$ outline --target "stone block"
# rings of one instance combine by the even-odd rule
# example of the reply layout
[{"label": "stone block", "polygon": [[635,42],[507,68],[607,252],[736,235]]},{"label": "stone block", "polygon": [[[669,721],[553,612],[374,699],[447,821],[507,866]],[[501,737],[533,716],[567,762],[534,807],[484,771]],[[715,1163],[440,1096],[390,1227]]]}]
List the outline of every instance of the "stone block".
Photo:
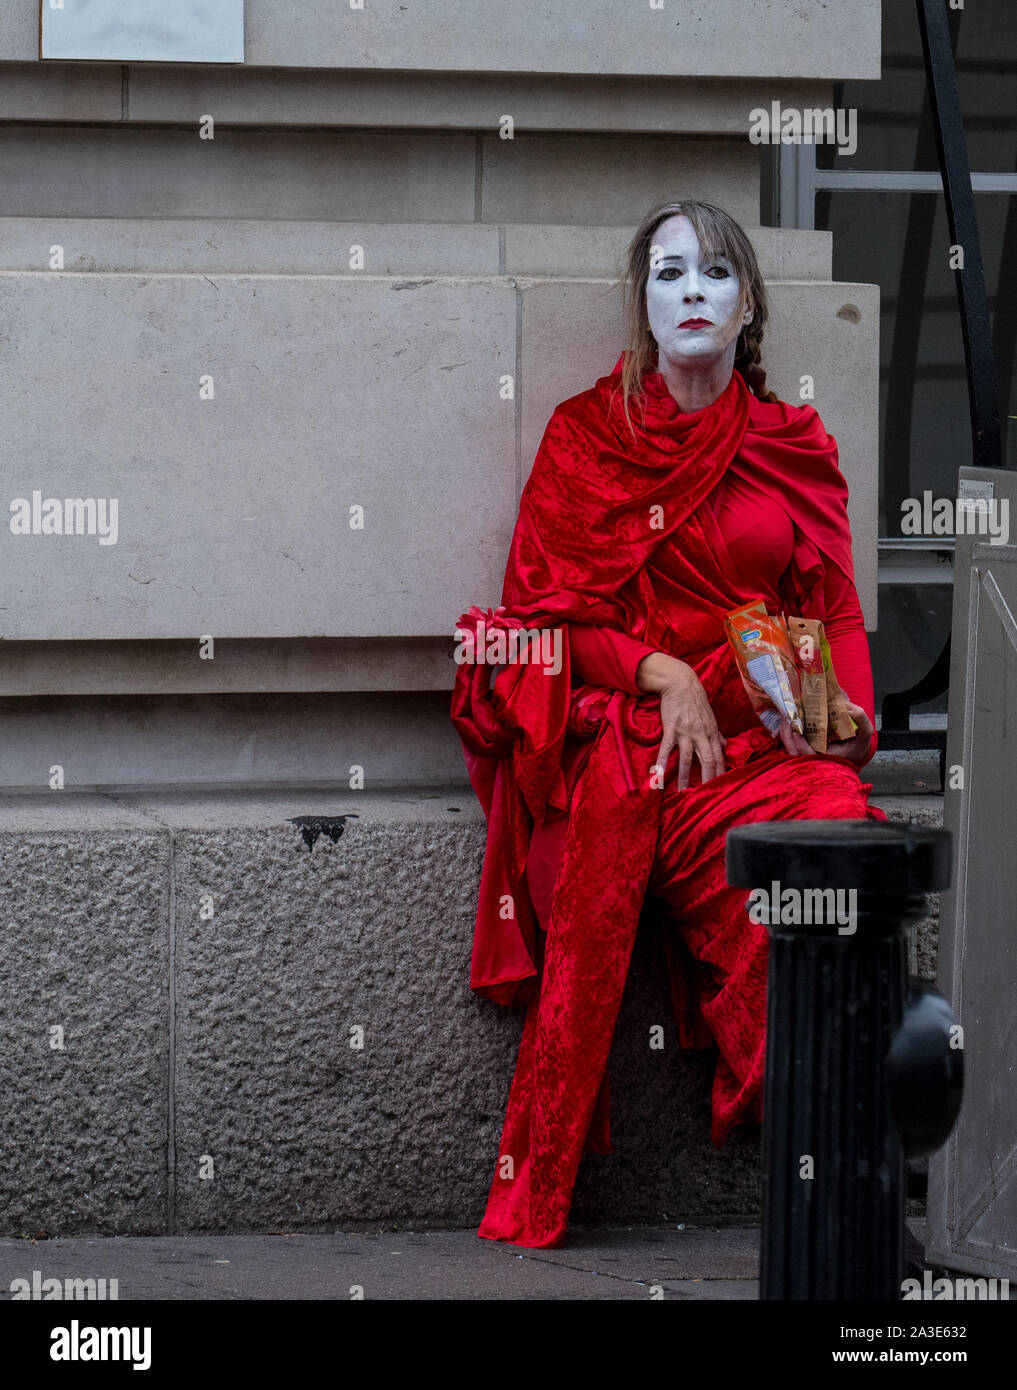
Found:
[{"label": "stone block", "polygon": [[[119,66],[64,63],[50,65],[37,63],[0,64],[0,121],[120,121],[123,114],[123,82]],[[0,37],[3,22],[0,18]]]},{"label": "stone block", "polygon": [[[817,0],[720,0],[710,6],[618,7],[614,0],[588,0],[582,8],[556,5],[536,11],[524,0],[474,0],[467,12],[456,0],[434,0],[423,10],[386,0],[360,10],[336,9],[332,0],[305,0],[297,23],[292,8],[281,0],[248,0],[245,17],[245,67],[376,68],[441,71],[587,73],[720,77],[879,78],[881,9],[878,0],[856,0],[836,7]],[[0,61],[32,61],[38,57],[39,10],[35,0],[7,0],[0,40]]]},{"label": "stone block", "polygon": [[718,203],[744,224],[759,221],[759,152],[746,140],[703,140],[663,136],[650,140],[633,136],[521,134],[510,140],[493,135],[483,136],[482,221],[594,225],[631,223],[634,208],[641,214],[665,198],[691,196]]},{"label": "stone block", "polygon": [[11,1237],[70,1232],[158,1234],[167,1232],[167,1149],[169,1050],[169,842],[159,830],[107,803],[61,823],[68,806],[64,793],[55,792],[24,816],[5,797],[0,828],[0,1084],[3,1140],[0,1146],[0,1228]]},{"label": "stone block", "polygon": [[0,270],[49,270],[53,244],[63,247],[64,270],[76,272],[308,275],[347,275],[355,248],[362,248],[364,272],[369,275],[430,275],[491,276],[499,274],[499,228],[475,223],[352,222],[214,217],[203,218],[9,217],[0,218]]},{"label": "stone block", "polygon": [[[483,1192],[497,1139],[498,1099],[511,1067],[517,1020],[482,1009],[468,994],[469,925],[476,888],[477,826],[464,836],[461,826],[386,827],[353,820],[335,845],[323,836],[310,853],[292,825],[264,831],[182,832],[177,837],[178,906],[177,1211],[180,1230],[318,1229],[358,1222],[464,1223]],[[201,922],[198,902],[206,892],[216,901],[215,920]],[[197,1176],[205,1153],[216,1160],[214,1182]]]},{"label": "stone block", "polygon": [[6,199],[4,213],[36,217],[194,218],[213,217],[296,220],[387,222],[473,222],[475,201],[475,140],[465,133],[336,131],[219,130],[214,141],[199,138],[200,112],[194,112],[188,128],[139,129],[126,126],[0,126],[0,157],[15,195]]},{"label": "stone block", "polygon": [[[9,535],[2,562],[3,589],[23,596],[6,614],[1,635],[16,639],[450,635],[456,617],[500,578],[516,511],[515,405],[501,398],[501,378],[515,370],[516,294],[509,281],[306,276],[242,277],[96,275],[0,273],[0,317],[7,335],[2,355],[9,407],[5,424],[11,497],[118,499],[118,542],[104,546],[97,535]],[[215,399],[198,398],[203,379],[212,376]],[[352,507],[363,507],[363,528],[351,528]]]},{"label": "stone block", "polygon": [[814,396],[808,400],[838,443],[839,464],[850,489],[849,514],[852,532],[855,583],[868,630],[877,628],[877,603],[879,467],[879,285],[843,283],[821,284],[780,283],[768,287],[772,317],[762,355],[770,386],[782,399],[794,404],[802,403],[803,378],[811,378]]}]

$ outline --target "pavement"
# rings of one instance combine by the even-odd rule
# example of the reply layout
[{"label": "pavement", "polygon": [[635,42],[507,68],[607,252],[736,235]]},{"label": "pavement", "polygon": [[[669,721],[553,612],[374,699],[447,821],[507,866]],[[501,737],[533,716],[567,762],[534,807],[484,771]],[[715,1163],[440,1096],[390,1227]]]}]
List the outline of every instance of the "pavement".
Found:
[{"label": "pavement", "polygon": [[622,1300],[626,1299],[757,1300],[758,1227],[670,1226],[570,1229],[565,1247],[555,1250],[531,1250],[478,1238],[474,1231],[398,1232],[148,1237],[89,1237],[0,1240],[0,1301],[12,1299],[12,1281],[27,1280],[41,1289],[46,1279],[116,1279],[119,1300],[437,1300]]}]

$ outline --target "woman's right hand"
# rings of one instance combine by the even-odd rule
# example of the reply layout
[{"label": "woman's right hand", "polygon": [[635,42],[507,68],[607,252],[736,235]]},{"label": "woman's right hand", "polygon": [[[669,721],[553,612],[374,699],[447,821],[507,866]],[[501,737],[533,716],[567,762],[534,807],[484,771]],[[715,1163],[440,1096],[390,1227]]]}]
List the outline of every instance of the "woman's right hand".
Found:
[{"label": "woman's right hand", "polygon": [[714,713],[699,678],[689,665],[663,653],[656,653],[641,660],[636,675],[636,684],[646,693],[660,693],[660,712],[663,736],[657,758],[657,773],[663,786],[668,760],[674,749],[678,749],[677,785],[680,790],[688,787],[693,757],[698,758],[701,768],[701,779],[704,783],[726,771],[725,738],[720,732]]}]

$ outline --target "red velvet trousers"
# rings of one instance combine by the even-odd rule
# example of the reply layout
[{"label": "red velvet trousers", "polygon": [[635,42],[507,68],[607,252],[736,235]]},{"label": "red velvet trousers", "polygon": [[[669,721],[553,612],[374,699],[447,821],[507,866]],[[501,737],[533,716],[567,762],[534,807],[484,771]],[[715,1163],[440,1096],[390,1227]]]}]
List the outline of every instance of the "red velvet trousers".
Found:
[{"label": "red velvet trousers", "polygon": [[[765,1039],[768,936],[766,925],[751,922],[746,907],[747,889],[726,884],[724,857],[725,832],[734,825],[767,820],[858,818],[887,819],[881,811],[866,805],[870,786],[844,761],[822,756],[791,756],[781,747],[723,775],[678,791],[673,770],[662,788],[660,832],[652,865],[624,864],[622,886],[636,910],[591,921],[589,914],[557,913],[557,891],[546,935],[539,996],[528,1008],[496,1166],[479,1236],[536,1248],[558,1246],[564,1240],[576,1174],[595,1119],[607,1104],[606,1065],[638,925],[638,907],[646,895],[659,899],[696,963],[696,1013],[719,1050],[712,1091],[712,1142],[720,1148],[734,1124],[761,1121]],[[589,847],[589,874],[616,875],[617,867],[593,843]],[[607,780],[597,794],[613,795]]]}]

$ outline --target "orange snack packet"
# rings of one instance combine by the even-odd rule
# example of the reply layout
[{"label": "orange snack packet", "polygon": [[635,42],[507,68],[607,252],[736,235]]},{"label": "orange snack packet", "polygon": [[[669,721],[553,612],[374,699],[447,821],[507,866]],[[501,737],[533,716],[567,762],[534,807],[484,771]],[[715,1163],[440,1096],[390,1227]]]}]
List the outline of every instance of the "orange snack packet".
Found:
[{"label": "orange snack packet", "polygon": [[797,732],[803,733],[813,750],[826,753],[829,740],[846,740],[856,734],[858,726],[847,709],[848,700],[837,680],[823,622],[819,620],[768,614],[763,600],[757,600],[725,615],[724,628],[752,706],[769,732],[777,735],[782,715],[786,715]]},{"label": "orange snack packet", "polygon": [[771,734],[778,734],[782,718],[787,716],[794,730],[804,733],[800,680],[787,627],[782,618],[768,613],[763,601],[758,600],[725,614],[724,628],[752,707]]}]

